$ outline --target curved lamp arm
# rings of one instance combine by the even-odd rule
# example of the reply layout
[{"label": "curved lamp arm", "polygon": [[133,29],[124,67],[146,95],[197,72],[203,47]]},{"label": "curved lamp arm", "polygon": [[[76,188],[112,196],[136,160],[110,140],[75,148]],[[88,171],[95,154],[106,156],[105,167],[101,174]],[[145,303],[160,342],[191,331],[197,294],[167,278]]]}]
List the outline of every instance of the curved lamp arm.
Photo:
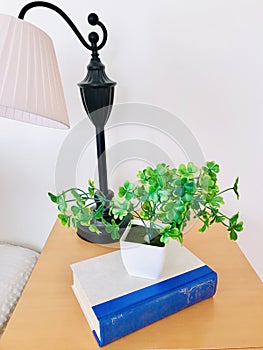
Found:
[{"label": "curved lamp arm", "polygon": [[[89,24],[94,26],[97,25],[102,29],[103,33],[103,38],[101,43],[97,48],[96,43],[98,39],[98,34],[95,32],[90,33],[89,37],[91,42],[92,42],[92,46],[88,44],[80,32],[72,21],[64,11],[63,11],[57,6],[48,2],[42,1],[35,1],[29,3],[22,8],[18,16],[18,18],[23,20],[26,12],[32,8],[37,7],[45,7],[50,9],[54,11],[60,15],[64,19],[74,32],[82,44],[88,49],[92,51],[97,50],[95,51],[102,49],[106,43],[107,39],[107,31],[105,26],[100,22],[98,17],[95,13],[91,13],[88,17]],[[95,37],[95,41],[91,39]]]}]

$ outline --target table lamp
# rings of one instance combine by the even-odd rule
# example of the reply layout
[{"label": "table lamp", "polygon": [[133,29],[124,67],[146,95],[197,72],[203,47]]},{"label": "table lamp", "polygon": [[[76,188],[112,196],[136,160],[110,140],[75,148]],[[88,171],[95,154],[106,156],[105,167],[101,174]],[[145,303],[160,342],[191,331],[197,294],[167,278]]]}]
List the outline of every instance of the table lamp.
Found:
[{"label": "table lamp", "polygon": [[[82,101],[86,112],[96,129],[96,140],[100,191],[110,200],[113,196],[113,191],[108,190],[104,127],[111,112],[114,96],[114,87],[116,83],[109,79],[105,72],[105,67],[100,60],[98,51],[103,48],[107,40],[107,31],[105,27],[99,20],[98,16],[93,13],[88,16],[88,22],[93,26],[98,25],[103,33],[103,38],[98,46],[99,36],[96,32],[91,32],[88,37],[90,44],[86,41],[69,17],[56,5],[43,1],[36,1],[24,5],[17,18],[0,14],[0,116],[45,126],[63,128],[69,127],[68,115],[57,61],[52,41],[48,35],[40,29],[24,20],[25,13],[32,8],[41,6],[48,8],[58,13],[69,25],[85,48],[91,51],[91,58],[86,76],[79,84]],[[104,234],[99,236],[91,232],[85,227],[79,226],[77,233],[81,238],[98,243],[111,243],[111,238],[102,225],[101,229]]]}]

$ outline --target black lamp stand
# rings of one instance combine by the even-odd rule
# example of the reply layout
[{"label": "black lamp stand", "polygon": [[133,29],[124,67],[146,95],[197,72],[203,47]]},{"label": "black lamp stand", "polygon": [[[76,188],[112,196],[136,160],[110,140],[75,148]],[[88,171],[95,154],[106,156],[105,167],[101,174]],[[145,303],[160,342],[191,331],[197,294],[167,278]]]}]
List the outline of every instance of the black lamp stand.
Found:
[{"label": "black lamp stand", "polygon": [[[93,26],[97,25],[102,29],[103,37],[101,42],[98,46],[99,36],[96,32],[91,32],[88,37],[90,44],[85,40],[77,28],[68,16],[57,6],[48,2],[42,1],[35,1],[24,6],[20,12],[18,18],[23,20],[27,11],[35,7],[46,7],[58,13],[68,24],[77,36],[81,42],[87,49],[91,51],[91,59],[87,68],[88,70],[86,77],[79,84],[82,101],[87,114],[96,129],[96,138],[99,180],[99,186],[100,190],[109,201],[115,194],[108,188],[106,156],[105,145],[105,137],[104,128],[107,122],[111,112],[114,98],[114,88],[116,83],[108,78],[105,72],[105,67],[100,60],[98,51],[103,48],[107,40],[107,31],[105,27],[99,20],[98,16],[92,12],[88,17],[89,24]],[[102,232],[101,236],[91,232],[86,226],[79,225],[77,233],[83,239],[96,243],[112,243],[111,235],[106,232],[103,224],[97,222],[96,224]],[[123,222],[123,230],[124,230],[130,218]],[[110,220],[106,213],[106,219]]]}]

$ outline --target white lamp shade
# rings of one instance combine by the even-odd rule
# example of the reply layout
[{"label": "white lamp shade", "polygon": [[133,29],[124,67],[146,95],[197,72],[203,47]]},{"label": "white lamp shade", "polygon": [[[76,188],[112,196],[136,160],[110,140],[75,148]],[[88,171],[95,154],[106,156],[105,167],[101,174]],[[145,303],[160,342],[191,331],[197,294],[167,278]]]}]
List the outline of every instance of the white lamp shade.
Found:
[{"label": "white lamp shade", "polygon": [[25,21],[6,15],[0,14],[0,116],[45,126],[60,128],[67,128],[69,124],[65,100],[57,61],[52,41],[47,34],[35,26]]}]

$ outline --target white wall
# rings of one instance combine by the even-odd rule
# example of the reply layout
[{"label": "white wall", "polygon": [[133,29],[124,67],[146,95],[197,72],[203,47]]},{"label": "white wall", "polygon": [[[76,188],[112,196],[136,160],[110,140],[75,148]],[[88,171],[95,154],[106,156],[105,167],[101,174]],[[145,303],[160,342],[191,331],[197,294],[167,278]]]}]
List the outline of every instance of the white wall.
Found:
[{"label": "white wall", "polygon": [[[263,143],[262,139],[263,91],[263,2],[259,0],[200,0],[129,1],[113,0],[82,1],[59,0],[55,2],[70,15],[85,36],[89,31],[85,16],[92,11],[97,12],[109,31],[109,40],[101,55],[109,76],[118,82],[115,103],[138,102],[161,107],[181,118],[198,140],[206,159],[213,159],[220,163],[222,169],[221,182],[223,186],[231,184],[236,175],[240,176],[241,199],[237,205],[230,196],[226,210],[233,211],[240,210],[246,229],[240,236],[239,244],[259,275],[263,278],[261,207],[262,189],[261,184]],[[57,155],[64,138],[68,132],[42,128],[1,119],[0,123],[1,195],[0,199],[1,227],[0,239],[18,242],[41,249],[55,220],[56,210],[49,202],[46,193],[54,188],[54,175]],[[89,55],[59,17],[46,9],[35,9],[26,15],[26,19],[44,29],[54,40],[62,76],[71,124],[76,125],[85,115],[81,105],[77,83],[84,77]],[[16,16],[25,3],[18,0],[1,3],[1,12]]]}]

